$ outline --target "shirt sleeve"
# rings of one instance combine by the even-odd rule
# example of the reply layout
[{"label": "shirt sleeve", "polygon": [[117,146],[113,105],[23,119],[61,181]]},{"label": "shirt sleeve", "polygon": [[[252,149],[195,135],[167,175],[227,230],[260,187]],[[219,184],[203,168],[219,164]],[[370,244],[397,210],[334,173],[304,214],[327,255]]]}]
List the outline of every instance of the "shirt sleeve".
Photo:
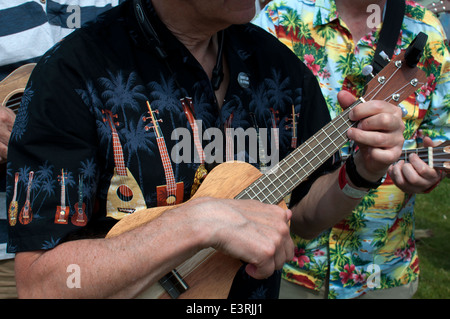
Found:
[{"label": "shirt sleeve", "polygon": [[91,112],[74,88],[80,87],[76,68],[57,61],[49,62],[44,58],[36,67],[31,76],[19,109],[11,136],[9,147],[7,174],[7,200],[9,229],[8,252],[17,252],[50,249],[86,227],[91,223],[98,174],[96,163],[96,124]]}]

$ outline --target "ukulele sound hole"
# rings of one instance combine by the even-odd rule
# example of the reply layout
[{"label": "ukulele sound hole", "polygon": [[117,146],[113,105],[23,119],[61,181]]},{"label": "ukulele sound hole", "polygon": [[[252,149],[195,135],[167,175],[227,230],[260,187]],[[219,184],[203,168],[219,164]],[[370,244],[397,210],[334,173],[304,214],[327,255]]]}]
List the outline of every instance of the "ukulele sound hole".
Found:
[{"label": "ukulele sound hole", "polygon": [[174,195],[169,195],[166,200],[166,201],[168,205],[172,205],[176,203],[176,196]]},{"label": "ukulele sound hole", "polygon": [[131,201],[133,198],[133,193],[131,189],[127,186],[125,185],[120,185],[117,190],[117,194],[118,198],[122,201],[127,202]]},{"label": "ukulele sound hole", "polygon": [[12,95],[6,102],[5,105],[16,113],[19,108],[23,94],[23,92]]}]

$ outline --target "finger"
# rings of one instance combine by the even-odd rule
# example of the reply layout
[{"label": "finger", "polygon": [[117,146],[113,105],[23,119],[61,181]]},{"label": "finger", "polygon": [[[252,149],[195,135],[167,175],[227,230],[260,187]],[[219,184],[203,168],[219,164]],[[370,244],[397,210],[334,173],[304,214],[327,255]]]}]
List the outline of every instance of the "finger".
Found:
[{"label": "finger", "polygon": [[381,113],[377,114],[361,119],[358,123],[356,127],[363,130],[368,131],[391,132],[395,132],[398,130],[403,130],[403,126],[401,120],[394,115],[390,113]]},{"label": "finger", "polygon": [[371,116],[384,113],[392,115],[399,119],[401,122],[402,114],[400,108],[385,101],[374,100],[368,102],[359,104],[352,109],[349,113],[349,118],[353,121],[358,121]]},{"label": "finger", "polygon": [[397,186],[402,185],[405,183],[402,173],[402,168],[404,164],[404,163],[403,159],[395,164],[390,166],[388,170],[388,173],[391,178]]},{"label": "finger", "polygon": [[377,131],[369,131],[363,130],[356,128],[350,128],[347,132],[347,137],[357,143],[361,149],[364,146],[375,148],[383,148],[387,150],[392,148],[396,151],[395,155],[399,157],[401,153],[401,146],[403,145],[404,139],[402,134],[381,132]]},{"label": "finger", "polygon": [[424,136],[423,143],[424,147],[435,147],[440,145],[442,143],[439,141],[433,141],[430,137],[426,136],[425,138]]},{"label": "finger", "polygon": [[436,144],[435,146],[431,138],[427,136],[425,138],[424,136],[423,143],[424,147],[430,147],[437,146]]},{"label": "finger", "polygon": [[275,257],[276,248],[269,244],[259,247],[259,252],[257,252],[257,259],[253,261],[249,261],[249,263],[246,267],[247,273],[252,277],[256,279],[263,279],[267,278],[272,275],[276,268],[275,261]]}]

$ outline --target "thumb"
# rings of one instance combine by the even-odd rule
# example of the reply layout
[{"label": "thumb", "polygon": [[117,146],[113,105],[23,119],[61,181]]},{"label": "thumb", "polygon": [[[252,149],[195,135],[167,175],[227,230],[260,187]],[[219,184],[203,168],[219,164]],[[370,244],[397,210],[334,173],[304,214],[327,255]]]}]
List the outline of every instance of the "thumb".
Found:
[{"label": "thumb", "polygon": [[342,108],[345,109],[352,104],[357,100],[355,96],[351,93],[347,91],[343,90],[339,92],[337,96],[338,100],[339,103]]},{"label": "thumb", "polygon": [[424,147],[433,147],[438,146],[439,142],[433,142],[433,141],[430,137],[426,136],[425,138],[424,136],[423,143]]}]

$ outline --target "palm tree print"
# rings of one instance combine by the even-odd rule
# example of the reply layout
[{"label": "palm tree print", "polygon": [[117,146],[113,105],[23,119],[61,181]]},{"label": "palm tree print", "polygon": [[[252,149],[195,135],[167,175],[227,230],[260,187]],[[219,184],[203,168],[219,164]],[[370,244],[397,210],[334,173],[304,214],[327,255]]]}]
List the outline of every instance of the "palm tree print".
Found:
[{"label": "palm tree print", "polygon": [[146,124],[141,117],[141,120],[136,123],[134,121],[130,121],[128,128],[122,131],[126,141],[124,145],[124,149],[128,154],[128,158],[126,166],[129,167],[132,157],[135,156],[138,164],[139,170],[139,182],[140,186],[144,193],[144,183],[142,175],[142,169],[141,160],[139,154],[146,153],[150,155],[154,155],[155,151],[156,144],[154,142],[155,137],[148,133],[145,129]]},{"label": "palm tree print", "polygon": [[[294,46],[294,37],[297,38],[297,30],[302,30],[302,31],[306,30],[301,28],[301,22],[302,24],[300,17],[296,11],[292,9],[288,9],[288,11],[287,12],[282,14],[280,18],[280,23],[284,28],[285,26],[286,34],[290,34],[291,39],[292,47]],[[306,38],[307,34],[306,35],[302,33],[302,36]]]},{"label": "palm tree print", "polygon": [[120,71],[115,75],[108,71],[109,77],[104,77],[99,79],[100,84],[106,89],[102,93],[102,98],[106,100],[105,104],[115,115],[121,110],[123,118],[122,122],[124,123],[126,128],[128,128],[128,118],[127,120],[125,109],[129,108],[134,111],[138,111],[140,107],[138,100],[146,101],[146,96],[141,92],[146,88],[142,85],[136,85],[136,78],[137,76],[135,72],[131,72],[127,78]]},{"label": "palm tree print", "polygon": [[32,82],[30,84],[25,90],[22,97],[20,109],[19,107],[16,118],[14,124],[14,129],[11,134],[11,139],[19,141],[25,132],[27,128],[28,124],[28,107],[31,100],[34,94]]}]

